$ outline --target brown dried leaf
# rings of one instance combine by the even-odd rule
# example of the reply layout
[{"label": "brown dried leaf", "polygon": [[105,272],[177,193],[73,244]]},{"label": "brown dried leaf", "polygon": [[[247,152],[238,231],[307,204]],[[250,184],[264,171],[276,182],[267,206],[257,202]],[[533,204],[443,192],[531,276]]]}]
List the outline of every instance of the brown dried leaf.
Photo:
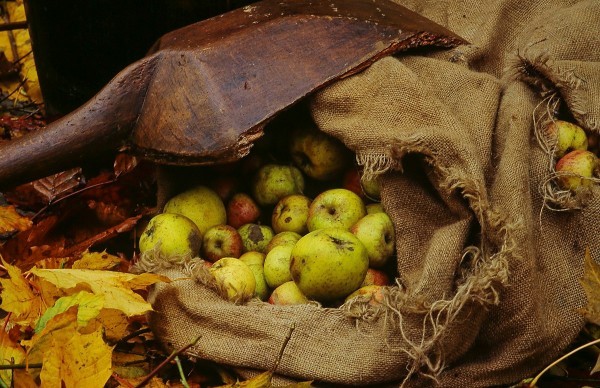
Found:
[{"label": "brown dried leaf", "polygon": [[580,280],[587,297],[587,305],[583,308],[578,310],[584,317],[587,321],[600,326],[600,265],[594,261],[588,248],[586,250],[585,254],[584,271],[583,278]]},{"label": "brown dried leaf", "polygon": [[116,178],[131,171],[138,165],[138,159],[134,156],[129,154],[123,153],[119,153],[116,157],[114,163],[114,171]]},{"label": "brown dried leaf", "polygon": [[81,168],[77,167],[72,169],[43,178],[33,182],[33,187],[46,199],[48,203],[51,203],[61,196],[63,196],[81,185],[83,176]]},{"label": "brown dried leaf", "polygon": [[32,225],[32,221],[28,218],[21,215],[17,212],[14,206],[2,206],[0,209],[0,238],[4,236],[8,237],[16,232],[28,230]]}]

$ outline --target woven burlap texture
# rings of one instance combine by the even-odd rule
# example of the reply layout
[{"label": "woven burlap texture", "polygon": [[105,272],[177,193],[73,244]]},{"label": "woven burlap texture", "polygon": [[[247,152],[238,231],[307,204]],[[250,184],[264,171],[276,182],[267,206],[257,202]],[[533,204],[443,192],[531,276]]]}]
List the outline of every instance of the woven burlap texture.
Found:
[{"label": "woven burlap texture", "polygon": [[552,110],[561,104],[577,123],[590,132],[600,130],[600,5],[599,1],[442,0],[398,2],[453,30],[471,43],[454,49],[409,52],[382,59],[360,73],[340,81],[310,97],[311,112],[320,129],[342,140],[357,156],[366,173],[378,177],[382,186],[382,201],[396,227],[398,286],[389,291],[384,307],[347,306],[334,310],[312,305],[282,307],[256,301],[241,306],[224,301],[210,286],[203,266],[163,265],[144,267],[180,280],[156,287],[151,296],[155,311],[149,318],[156,335],[169,348],[180,348],[201,334],[201,340],[187,354],[244,369],[271,370],[287,378],[360,386],[383,383],[423,386],[474,387],[507,384],[529,376],[557,357],[574,340],[584,322],[577,310],[587,303],[581,284],[585,248],[600,253],[600,191],[596,185],[574,202],[548,201],[547,185],[553,173],[550,154],[539,142],[539,125],[552,118]]}]

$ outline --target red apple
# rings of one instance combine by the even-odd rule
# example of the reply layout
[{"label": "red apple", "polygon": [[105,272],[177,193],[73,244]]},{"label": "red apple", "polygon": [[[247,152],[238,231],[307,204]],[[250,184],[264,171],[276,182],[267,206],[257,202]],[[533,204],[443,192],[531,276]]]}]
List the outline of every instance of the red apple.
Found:
[{"label": "red apple", "polygon": [[239,180],[235,176],[231,175],[219,175],[212,180],[210,186],[224,202],[227,202],[234,194],[238,190],[239,186]]},{"label": "red apple", "polygon": [[391,285],[391,280],[387,273],[382,270],[373,268],[368,268],[365,278],[360,286],[362,287],[370,285],[378,285],[380,286]]},{"label": "red apple", "polygon": [[242,239],[236,228],[225,224],[212,227],[208,229],[203,237],[203,242],[201,252],[203,259],[214,262],[224,257],[232,257],[237,258],[242,254],[243,248]]},{"label": "red apple", "polygon": [[358,169],[353,166],[346,171],[344,175],[342,183],[342,187],[353,192],[362,198],[364,198],[364,194],[361,183],[361,175]]},{"label": "red apple", "polygon": [[558,160],[555,168],[558,175],[558,184],[562,189],[575,191],[589,186],[593,183],[589,178],[595,177],[598,167],[598,159],[594,153],[586,150],[575,150],[566,154]]},{"label": "red apple", "polygon": [[259,207],[252,197],[245,193],[235,193],[227,204],[227,224],[228,224],[237,229],[246,224],[255,222],[259,219],[261,212]]}]

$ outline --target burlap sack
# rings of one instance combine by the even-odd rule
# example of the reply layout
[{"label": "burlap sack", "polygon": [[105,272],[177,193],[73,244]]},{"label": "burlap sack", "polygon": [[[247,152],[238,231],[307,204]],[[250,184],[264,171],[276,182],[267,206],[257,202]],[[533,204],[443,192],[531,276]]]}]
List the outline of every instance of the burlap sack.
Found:
[{"label": "burlap sack", "polygon": [[557,197],[551,183],[553,169],[548,150],[540,140],[539,126],[560,103],[587,131],[598,131],[600,102],[600,1],[552,0],[525,2],[520,0],[406,1],[400,3],[459,33],[473,44],[451,50],[407,53],[381,60],[361,73],[332,85],[311,98],[312,115],[322,130],[340,139],[354,151],[367,172],[380,178],[383,203],[393,219],[397,237],[398,286],[391,289],[383,306],[348,305],[336,310],[310,305],[282,307],[256,301],[240,306],[224,301],[207,283],[204,268],[144,261],[140,267],[183,280],[156,287],[151,297],[155,311],[150,317],[155,334],[169,348],[180,348],[200,334],[202,339],[187,354],[246,369],[269,370],[290,378],[362,386],[379,383],[426,386],[435,381],[442,386],[471,387],[507,384],[531,375],[560,354],[582,328],[583,320],[576,310],[587,303],[580,282],[585,247],[593,253],[600,251],[600,190],[596,185],[587,193]]}]

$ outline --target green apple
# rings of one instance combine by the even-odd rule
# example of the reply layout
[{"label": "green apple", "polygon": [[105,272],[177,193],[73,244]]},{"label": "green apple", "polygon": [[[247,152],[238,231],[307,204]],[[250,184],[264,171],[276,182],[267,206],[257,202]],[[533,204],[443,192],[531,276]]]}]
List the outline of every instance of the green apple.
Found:
[{"label": "green apple", "polygon": [[267,164],[259,168],[252,182],[252,195],[258,204],[262,206],[269,206],[274,205],[282,198],[288,195],[295,194],[301,194],[304,189],[304,178],[301,171],[297,168],[291,165]]},{"label": "green apple", "polygon": [[225,205],[217,193],[211,189],[205,186],[197,186],[178,194],[167,201],[164,207],[164,213],[172,213],[184,215],[193,221],[198,227],[202,236],[210,228],[216,225],[226,224],[227,219]]},{"label": "green apple", "polygon": [[345,302],[349,301],[356,298],[360,298],[371,305],[376,306],[382,304],[384,300],[384,292],[383,294],[384,287],[379,285],[369,285],[361,287],[346,297]]},{"label": "green apple", "polygon": [[367,251],[359,239],[347,230],[339,228],[324,228],[309,233],[301,238],[292,248],[290,270],[292,277],[304,295],[320,302],[328,302],[342,299],[359,288],[365,278],[369,263]]},{"label": "green apple", "polygon": [[281,245],[294,245],[302,236],[296,232],[286,231],[276,233],[269,243],[266,248],[265,253],[267,253],[275,247]]},{"label": "green apple", "polygon": [[270,226],[252,223],[241,226],[238,231],[242,239],[243,247],[243,252],[254,251],[265,253],[268,244],[274,236],[274,232]]},{"label": "green apple", "polygon": [[288,245],[281,245],[274,248],[266,254],[264,265],[264,272],[267,283],[271,288],[275,288],[284,283],[292,280],[290,271],[291,253],[294,246]]},{"label": "green apple", "polygon": [[306,175],[314,179],[323,181],[341,177],[352,161],[352,152],[339,140],[319,130],[313,122],[306,122],[298,125],[292,131],[290,139],[290,153],[295,165],[299,167]]},{"label": "green apple", "polygon": [[326,190],[315,197],[310,206],[307,222],[308,231],[314,231],[318,229],[334,227],[340,228],[348,230],[360,219],[366,215],[366,208],[362,199],[357,194],[347,189],[339,188]]},{"label": "green apple", "polygon": [[588,138],[586,132],[578,125],[562,120],[556,120],[551,122],[544,128],[544,132],[554,143],[554,155],[556,158],[560,158],[570,151],[577,150],[586,150],[588,146]]},{"label": "green apple", "polygon": [[379,268],[383,267],[394,253],[395,249],[395,234],[393,222],[385,212],[378,212],[380,213],[367,214],[353,225],[350,230],[363,244],[367,251],[369,259],[369,266],[375,268]]},{"label": "green apple", "polygon": [[202,240],[201,257],[206,260],[213,262],[224,257],[239,257],[242,253],[243,249],[243,245],[241,237],[237,230],[233,227],[229,225],[217,225],[208,229],[204,235]]},{"label": "green apple", "polygon": [[366,205],[366,210],[367,214],[369,214],[381,212],[385,212],[383,205],[379,202],[375,202],[377,203],[370,203]]},{"label": "green apple", "polygon": [[273,290],[268,300],[269,303],[276,305],[288,305],[305,304],[311,302],[300,290],[294,281],[289,281],[282,284]]},{"label": "green apple", "polygon": [[222,296],[228,300],[235,303],[242,303],[253,297],[255,292],[256,282],[254,273],[248,265],[237,258],[222,258],[217,261],[209,268],[209,272],[213,275],[217,288]]},{"label": "green apple", "polygon": [[268,298],[271,291],[266,281],[264,274],[264,268],[265,254],[255,251],[251,251],[243,254],[239,257],[239,260],[247,264],[253,272],[255,276],[256,285],[255,288],[255,296],[259,297],[261,300],[266,301]]},{"label": "green apple", "polygon": [[588,178],[592,178],[597,172],[599,163],[596,155],[590,151],[584,150],[575,150],[566,154],[558,160],[555,169],[558,174],[557,180],[559,185],[562,189],[575,191],[590,186],[593,182]]},{"label": "green apple", "polygon": [[381,195],[380,186],[378,181],[376,177],[368,179],[361,177],[360,183],[362,190],[367,198],[374,201],[381,201]]},{"label": "green apple", "polygon": [[295,232],[301,235],[306,234],[308,231],[306,224],[308,218],[309,208],[311,202],[310,198],[301,194],[293,194],[284,197],[278,201],[272,212],[271,226],[276,234],[285,231]]},{"label": "green apple", "polygon": [[184,256],[193,257],[197,256],[202,244],[201,232],[193,221],[184,216],[176,214],[162,213],[151,218],[139,240],[139,251],[143,253],[154,249],[158,249],[158,253],[167,257],[178,256]]}]

